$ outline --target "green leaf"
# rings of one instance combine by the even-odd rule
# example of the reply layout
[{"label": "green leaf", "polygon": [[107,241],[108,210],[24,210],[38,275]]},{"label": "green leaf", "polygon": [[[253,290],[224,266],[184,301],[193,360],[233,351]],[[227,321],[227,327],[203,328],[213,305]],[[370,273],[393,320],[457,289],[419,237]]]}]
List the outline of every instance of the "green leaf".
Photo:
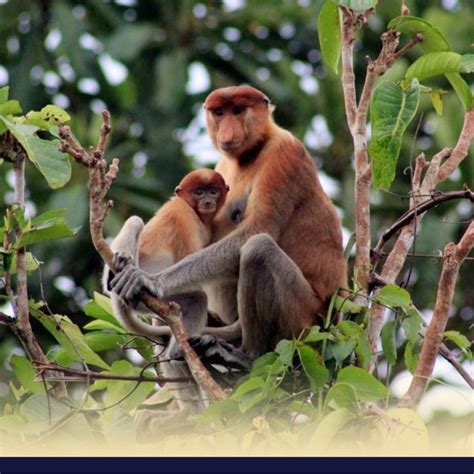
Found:
[{"label": "green leaf", "polygon": [[415,372],[421,350],[421,347],[419,341],[413,342],[409,340],[405,346],[404,357],[405,364],[407,368],[411,373]]},{"label": "green leaf", "polygon": [[429,22],[421,18],[410,16],[399,16],[389,22],[388,27],[412,37],[419,33],[423,34],[423,42],[418,45],[426,52],[443,51],[450,51],[450,47],[448,42],[441,32],[437,29]]},{"label": "green leaf", "polygon": [[405,334],[406,338],[413,343],[416,343],[420,338],[420,333],[422,326],[423,321],[417,310],[414,308],[408,312],[408,316],[402,319],[401,324]]},{"label": "green leaf", "polygon": [[17,378],[23,387],[34,394],[38,394],[45,393],[45,386],[43,382],[36,380],[37,372],[30,361],[27,358],[16,355],[13,355],[11,359],[11,364],[14,372]]},{"label": "green leaf", "polygon": [[325,454],[331,446],[334,446],[333,441],[335,437],[348,422],[355,416],[351,411],[345,408],[340,408],[325,416],[321,421],[312,436],[311,436],[309,444],[312,446],[317,446],[318,451]]},{"label": "green leaf", "polygon": [[407,308],[412,304],[411,297],[409,293],[404,289],[395,284],[389,284],[382,288],[375,297],[378,302],[384,305],[396,308],[398,307]]},{"label": "green leaf", "polygon": [[60,125],[65,123],[71,120],[70,115],[63,109],[55,105],[47,105],[40,110],[42,111],[32,111],[27,114],[26,117],[28,121],[33,121],[38,120],[46,122],[49,125]]},{"label": "green leaf", "polygon": [[84,329],[91,331],[107,330],[111,330],[116,332],[120,334],[128,334],[126,330],[123,329],[123,328],[116,325],[107,321],[99,320],[94,320],[96,321],[91,321],[91,322],[84,325]]},{"label": "green leaf", "polygon": [[[120,407],[127,411],[131,411],[137,408],[148,396],[153,391],[155,384],[152,382],[143,382],[116,380],[109,380],[106,385],[107,391],[107,404],[114,404],[119,403]],[[111,366],[110,371],[105,373],[126,376],[137,376],[141,375],[154,377],[152,373],[148,371],[143,372],[140,368],[135,367],[129,362],[124,360],[114,362]]]},{"label": "green leaf", "polygon": [[447,73],[446,77],[450,83],[462,104],[463,104],[465,111],[470,111],[472,107],[473,101],[472,93],[470,87],[462,77],[457,73]]},{"label": "green leaf", "polygon": [[372,352],[369,341],[367,333],[363,333],[358,339],[357,346],[356,344],[355,350],[359,364],[362,368],[368,369],[372,356]]},{"label": "green leaf", "polygon": [[97,292],[93,292],[94,299],[90,301],[85,305],[83,309],[86,315],[93,318],[102,320],[107,321],[116,326],[120,326],[119,322],[116,319],[113,315],[113,312],[110,300],[110,298]]},{"label": "green leaf", "polygon": [[[420,18],[409,16],[404,16],[393,19],[389,24],[389,27],[413,37],[418,33],[422,34],[424,38],[423,42],[418,45],[424,53],[431,53],[436,52],[451,51],[449,43],[439,30],[438,30],[429,22]],[[449,73],[445,76],[451,84],[454,90],[466,111],[471,110],[472,104],[472,94],[469,86],[459,73]],[[467,61],[469,66],[470,61],[469,57]]]},{"label": "green leaf", "polygon": [[48,184],[53,190],[64,186],[71,179],[71,164],[68,155],[60,152],[58,148],[59,144],[59,140],[44,140],[35,136],[27,137],[27,139],[31,152],[28,157],[47,180]]},{"label": "green leaf", "polygon": [[460,348],[465,355],[471,360],[472,355],[470,350],[471,344],[468,338],[457,331],[449,330],[451,331],[445,331],[443,335],[443,339],[453,342],[456,346]]},{"label": "green leaf", "polygon": [[442,95],[437,92],[433,92],[429,95],[431,96],[431,101],[434,109],[437,115],[442,116],[443,114],[443,102]]},{"label": "green leaf", "polygon": [[466,54],[461,57],[461,64],[465,73],[470,73],[474,72],[474,54]]},{"label": "green leaf", "polygon": [[387,388],[373,376],[363,369],[361,368],[350,366],[352,367],[346,367],[340,370],[337,376],[336,383],[346,383],[352,386],[355,390],[357,394],[357,399],[360,401],[370,401],[382,399],[390,395]]},{"label": "green leaf", "polygon": [[[26,251],[26,270],[29,274],[39,268],[40,262],[36,259],[32,253]],[[16,274],[17,270],[17,256],[15,253],[12,258],[9,266],[8,271],[11,275]],[[4,276],[4,272],[2,268],[0,268],[0,276]]]},{"label": "green leaf", "polygon": [[329,407],[336,408],[346,408],[352,411],[356,411],[360,408],[357,400],[357,396],[356,392],[352,386],[346,383],[335,383],[330,389],[327,394],[325,402],[325,406],[324,411],[326,412]]},{"label": "green leaf", "polygon": [[94,332],[85,334],[85,339],[88,345],[94,352],[98,352],[117,349],[124,345],[129,338],[123,335],[100,332]]},{"label": "green leaf", "polygon": [[424,55],[417,59],[406,71],[406,79],[411,82],[413,79],[417,78],[420,82],[432,77],[448,73],[463,72],[464,70],[461,61],[461,55],[453,52],[432,52]]},{"label": "green leaf", "polygon": [[47,315],[30,304],[30,314],[36,319],[49,331],[62,347],[68,356],[72,358],[76,361],[83,361],[88,364],[94,365],[101,368],[109,369],[109,367],[88,345],[78,326],[71,321],[67,316],[59,315]]},{"label": "green leaf", "polygon": [[77,231],[70,228],[67,223],[63,218],[53,218],[32,227],[29,231],[21,233],[19,239],[15,242],[14,247],[16,249],[34,244],[40,242],[65,238],[76,235]]},{"label": "green leaf", "polygon": [[394,178],[404,132],[416,113],[418,106],[420,94],[418,81],[414,80],[409,90],[405,90],[393,81],[383,81],[374,90],[371,102],[372,139],[369,145],[369,151],[372,161],[374,186],[388,190]]},{"label": "green leaf", "polygon": [[0,104],[0,115],[6,116],[9,115],[17,115],[22,113],[22,110],[20,105],[18,101],[16,100],[9,100],[5,102]]},{"label": "green leaf", "polygon": [[343,334],[348,337],[352,337],[356,339],[360,337],[363,333],[363,328],[353,321],[345,320],[338,323],[337,328],[340,329]]},{"label": "green leaf", "polygon": [[54,209],[41,214],[35,217],[31,220],[31,224],[35,226],[38,225],[45,223],[58,218],[62,218],[66,216],[67,210],[66,208],[62,208],[58,209]]},{"label": "green leaf", "polygon": [[323,58],[331,70],[336,74],[338,73],[338,67],[340,58],[341,46],[341,29],[338,6],[333,2],[329,0],[326,0],[321,9],[318,20],[318,30],[319,42]]},{"label": "green leaf", "polygon": [[320,332],[320,326],[313,326],[308,334],[303,340],[303,342],[307,344],[310,343],[315,343],[326,340],[334,340],[334,336],[331,333],[327,332]]},{"label": "green leaf", "polygon": [[324,386],[329,377],[329,371],[321,362],[319,353],[311,347],[303,345],[297,345],[298,354],[304,370],[310,382],[312,389],[315,390]]},{"label": "green leaf", "polygon": [[278,355],[274,352],[269,352],[260,357],[253,362],[250,374],[253,377],[259,376],[264,377],[268,376],[269,371],[274,363],[278,360]]},{"label": "green leaf", "polygon": [[20,414],[27,418],[29,422],[37,426],[38,432],[41,426],[44,430],[45,429],[53,425],[73,410],[73,409],[66,404],[50,396],[42,394],[34,394],[21,405]]},{"label": "green leaf", "polygon": [[250,392],[263,388],[265,384],[265,380],[261,377],[252,377],[237,387],[236,391],[232,394],[231,398],[237,400],[241,400],[244,395]]},{"label": "green leaf", "polygon": [[8,99],[9,93],[9,86],[5,86],[1,88],[0,89],[0,104],[1,104],[5,103]]},{"label": "green leaf", "polygon": [[354,339],[345,341],[341,341],[329,344],[327,349],[329,355],[330,353],[339,365],[352,353],[356,346],[358,342]]},{"label": "green leaf", "polygon": [[379,0],[331,0],[338,5],[343,6],[352,10],[357,11],[365,11],[371,8],[375,8]]},{"label": "green leaf", "polygon": [[365,306],[354,302],[346,298],[336,295],[334,307],[335,307],[336,311],[340,311],[344,313],[348,313],[355,314],[360,313],[366,309]]},{"label": "green leaf", "polygon": [[295,350],[295,343],[291,340],[282,340],[276,345],[275,351],[279,356],[283,363],[288,366],[292,366],[293,358]]},{"label": "green leaf", "polygon": [[381,333],[382,349],[387,360],[391,365],[395,365],[397,361],[396,338],[395,330],[396,326],[395,321],[389,321],[383,326]]}]

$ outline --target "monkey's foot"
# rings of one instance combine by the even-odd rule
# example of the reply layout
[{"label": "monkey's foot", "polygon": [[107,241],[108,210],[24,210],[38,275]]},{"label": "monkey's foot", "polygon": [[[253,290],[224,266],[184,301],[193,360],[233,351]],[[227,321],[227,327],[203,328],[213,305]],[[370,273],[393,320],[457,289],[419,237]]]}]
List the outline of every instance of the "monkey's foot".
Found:
[{"label": "monkey's foot", "polygon": [[205,335],[201,336],[192,336],[189,341],[199,357],[206,363],[211,364],[217,364],[225,366],[225,367],[249,370],[252,362],[252,359],[245,354],[242,350],[223,340],[213,335]]}]

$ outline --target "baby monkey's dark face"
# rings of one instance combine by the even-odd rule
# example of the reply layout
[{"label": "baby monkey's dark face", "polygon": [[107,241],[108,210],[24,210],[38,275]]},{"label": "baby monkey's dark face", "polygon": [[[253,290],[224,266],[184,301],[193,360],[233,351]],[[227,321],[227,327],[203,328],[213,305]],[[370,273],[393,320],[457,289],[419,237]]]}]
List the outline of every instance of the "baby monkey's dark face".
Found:
[{"label": "baby monkey's dark face", "polygon": [[196,208],[198,212],[203,215],[207,215],[215,213],[218,209],[219,201],[222,195],[222,191],[218,187],[212,186],[200,186],[192,191],[192,197],[196,204]]}]

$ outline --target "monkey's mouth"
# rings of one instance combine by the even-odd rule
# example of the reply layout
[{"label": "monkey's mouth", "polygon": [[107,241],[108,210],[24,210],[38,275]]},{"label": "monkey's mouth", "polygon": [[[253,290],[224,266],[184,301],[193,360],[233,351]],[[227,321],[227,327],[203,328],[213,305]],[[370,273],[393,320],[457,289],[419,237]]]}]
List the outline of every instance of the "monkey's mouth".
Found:
[{"label": "monkey's mouth", "polygon": [[204,215],[213,214],[216,210],[216,206],[204,207],[206,206],[200,206],[199,209],[199,213]]},{"label": "monkey's mouth", "polygon": [[220,148],[224,151],[234,151],[240,149],[244,143],[239,141],[239,142],[219,143]]}]

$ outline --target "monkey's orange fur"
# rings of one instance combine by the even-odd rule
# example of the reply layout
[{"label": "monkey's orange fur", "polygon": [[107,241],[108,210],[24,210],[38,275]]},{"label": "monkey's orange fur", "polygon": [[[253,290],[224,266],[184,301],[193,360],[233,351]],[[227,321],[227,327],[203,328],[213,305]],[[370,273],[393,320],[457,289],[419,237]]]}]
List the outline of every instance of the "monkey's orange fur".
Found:
[{"label": "monkey's orange fur", "polygon": [[[272,117],[272,107],[264,94],[251,87],[244,86],[219,89],[210,94],[205,103],[209,133],[215,146],[224,153],[216,168],[230,187],[225,205],[215,218],[216,232],[213,241],[218,240],[232,232],[249,236],[262,232],[270,234],[280,247],[298,266],[314,291],[316,303],[311,295],[300,306],[306,307],[306,313],[303,318],[305,327],[308,323],[314,324],[314,312],[324,314],[330,296],[339,288],[346,286],[346,266],[342,250],[342,240],[339,219],[332,204],[321,187],[314,162],[302,143],[289,132],[276,125]],[[248,199],[243,222],[234,224],[230,221],[226,213],[227,205],[247,195]]]},{"label": "monkey's orange fur", "polygon": [[[187,174],[176,189],[179,194],[171,199],[159,209],[155,215],[145,226],[139,237],[139,267],[146,270],[151,269],[155,271],[160,268],[164,268],[201,249],[208,245],[211,240],[211,224],[215,214],[224,204],[227,193],[227,187],[221,175],[214,170],[206,169],[200,169]],[[211,214],[200,214],[192,194],[195,189],[210,186],[218,188],[221,193],[218,199],[216,211]]]}]

